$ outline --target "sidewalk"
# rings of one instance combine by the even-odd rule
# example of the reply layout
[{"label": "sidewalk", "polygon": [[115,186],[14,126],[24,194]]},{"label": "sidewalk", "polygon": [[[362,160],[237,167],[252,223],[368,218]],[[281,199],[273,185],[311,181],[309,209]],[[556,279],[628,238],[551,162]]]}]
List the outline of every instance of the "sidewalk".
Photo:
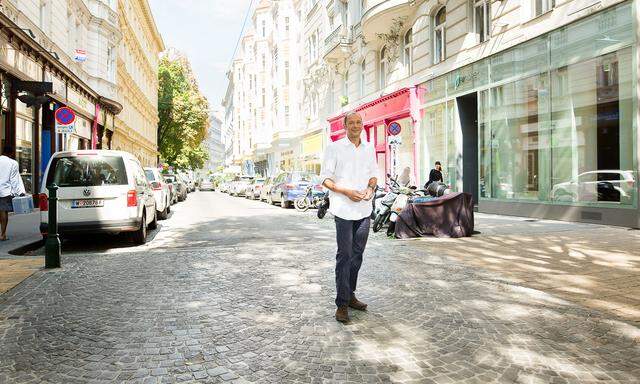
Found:
[{"label": "sidewalk", "polygon": [[25,215],[11,215],[9,218],[9,225],[7,233],[9,240],[0,243],[0,294],[6,292],[38,270],[44,265],[44,259],[40,257],[11,256],[8,252],[23,246],[37,241],[41,239],[39,231],[40,213],[37,211],[33,213]]},{"label": "sidewalk", "polygon": [[608,226],[482,214],[476,214],[475,229],[481,233],[469,238],[451,239],[429,237],[407,241],[411,245],[429,253],[449,256],[464,264],[476,267],[497,276],[515,289],[519,287],[531,289],[610,314],[629,322],[640,324],[640,231],[627,228]]}]

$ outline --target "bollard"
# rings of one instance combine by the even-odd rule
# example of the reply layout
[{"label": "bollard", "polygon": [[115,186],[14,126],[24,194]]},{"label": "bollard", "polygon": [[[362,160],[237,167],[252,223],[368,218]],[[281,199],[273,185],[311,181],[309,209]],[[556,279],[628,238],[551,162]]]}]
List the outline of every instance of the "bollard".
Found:
[{"label": "bollard", "polygon": [[61,244],[58,233],[57,200],[58,202],[57,194],[58,186],[54,184],[47,187],[49,192],[48,203],[49,207],[48,214],[48,234],[45,246],[45,268],[60,268]]}]

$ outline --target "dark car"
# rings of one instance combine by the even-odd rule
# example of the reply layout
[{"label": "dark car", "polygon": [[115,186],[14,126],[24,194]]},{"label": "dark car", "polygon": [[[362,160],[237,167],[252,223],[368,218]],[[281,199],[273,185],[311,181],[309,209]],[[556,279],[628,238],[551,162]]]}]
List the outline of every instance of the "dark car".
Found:
[{"label": "dark car", "polygon": [[304,194],[308,186],[316,184],[316,176],[308,172],[300,171],[294,171],[292,172],[284,172],[275,177],[273,181],[272,187],[268,196],[268,202],[271,204],[280,203],[281,207],[285,208],[289,208],[297,197]]}]

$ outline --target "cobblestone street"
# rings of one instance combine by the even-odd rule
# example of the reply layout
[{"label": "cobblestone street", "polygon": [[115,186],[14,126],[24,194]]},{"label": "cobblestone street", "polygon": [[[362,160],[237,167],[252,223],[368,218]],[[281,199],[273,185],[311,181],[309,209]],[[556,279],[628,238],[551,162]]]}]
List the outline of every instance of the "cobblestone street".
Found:
[{"label": "cobblestone street", "polygon": [[[144,247],[82,243],[66,247],[62,270],[38,272],[0,297],[0,383],[46,383],[126,382],[147,383],[200,382],[285,382],[542,383],[640,382],[640,330],[637,323],[505,276],[498,270],[465,263],[461,255],[446,256],[449,241],[428,246],[424,243],[390,240],[377,233],[370,238],[360,276],[358,297],[369,304],[368,312],[351,312],[351,324],[343,325],[334,321],[334,227],[330,216],[319,222],[313,211],[304,214],[213,192],[197,192],[177,207]],[[469,242],[468,255],[474,255],[473,242]],[[638,271],[636,262],[628,270]]]}]

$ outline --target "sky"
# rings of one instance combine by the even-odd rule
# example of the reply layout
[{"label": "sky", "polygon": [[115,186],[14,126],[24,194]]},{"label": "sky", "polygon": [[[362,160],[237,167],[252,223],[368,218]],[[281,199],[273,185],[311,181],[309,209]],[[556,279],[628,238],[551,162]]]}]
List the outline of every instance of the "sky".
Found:
[{"label": "sky", "polygon": [[225,74],[228,68],[244,19],[250,0],[148,0],[157,25],[167,49],[174,48],[183,53],[189,58],[199,86],[201,91],[208,99],[212,110],[219,107],[226,91],[227,81]]}]

